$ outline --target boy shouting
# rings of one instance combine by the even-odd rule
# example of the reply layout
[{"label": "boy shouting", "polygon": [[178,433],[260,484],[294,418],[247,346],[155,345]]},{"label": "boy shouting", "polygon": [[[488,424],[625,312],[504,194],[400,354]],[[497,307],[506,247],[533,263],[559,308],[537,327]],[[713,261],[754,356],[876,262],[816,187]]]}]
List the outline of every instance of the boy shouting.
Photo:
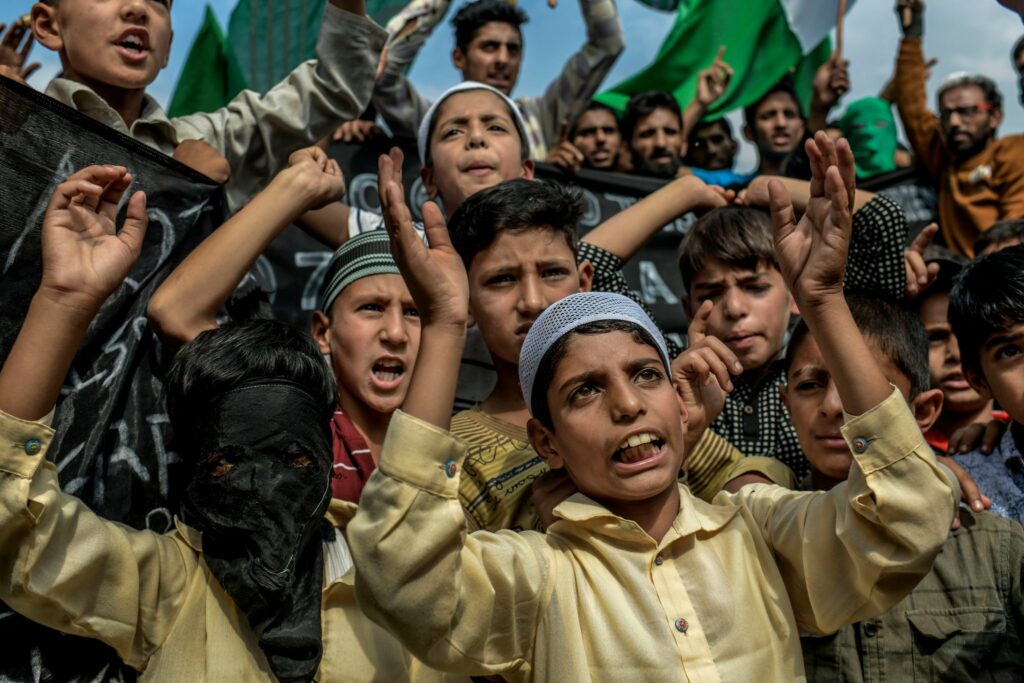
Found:
[{"label": "boy shouting", "polygon": [[429,251],[415,238],[396,183],[384,188],[396,259],[419,305],[423,323],[420,359],[404,409],[394,415],[379,467],[365,488],[361,510],[349,527],[361,606],[429,664],[459,672],[500,673],[510,680],[694,680],[803,679],[799,632],[823,633],[887,609],[927,573],[952,521],[955,498],[901,396],[886,381],[854,323],[841,290],[849,239],[852,190],[842,184],[831,143],[824,135],[808,145],[819,187],[799,224],[783,187],[773,186],[773,216],[779,265],[819,343],[852,418],[844,431],[859,461],[850,483],[825,494],[799,494],[771,486],[750,487],[710,505],[697,501],[675,480],[683,459],[687,412],[672,382],[666,345],[651,321],[634,303],[614,294],[577,294],[560,300],[539,316],[524,340],[520,368],[523,396],[533,416],[527,428],[532,445],[555,468],[565,468],[580,492],[557,507],[548,533],[467,533],[457,500],[457,475],[466,448],[447,433],[448,410],[468,312],[469,285],[436,208],[427,204]]}]

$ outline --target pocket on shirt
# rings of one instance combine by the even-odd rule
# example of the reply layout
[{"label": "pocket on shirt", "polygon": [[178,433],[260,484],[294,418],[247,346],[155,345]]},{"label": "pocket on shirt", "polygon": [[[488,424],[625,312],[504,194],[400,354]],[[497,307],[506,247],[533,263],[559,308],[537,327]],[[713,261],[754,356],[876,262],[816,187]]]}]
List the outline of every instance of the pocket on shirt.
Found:
[{"label": "pocket on shirt", "polygon": [[964,607],[944,610],[911,610],[905,613],[910,624],[913,641],[914,672],[915,680],[930,681],[971,681],[979,672],[988,670],[991,656],[996,647],[1005,640],[1006,632],[1006,618],[1004,612],[998,608]]}]

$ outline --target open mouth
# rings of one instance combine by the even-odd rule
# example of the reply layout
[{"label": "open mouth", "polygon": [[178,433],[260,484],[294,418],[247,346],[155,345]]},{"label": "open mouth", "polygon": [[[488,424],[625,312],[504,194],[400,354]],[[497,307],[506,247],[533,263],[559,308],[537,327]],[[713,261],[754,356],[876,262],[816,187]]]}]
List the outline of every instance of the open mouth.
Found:
[{"label": "open mouth", "polygon": [[398,382],[404,374],[406,369],[404,364],[400,361],[395,359],[381,359],[374,364],[371,369],[373,376],[383,384],[390,384]]},{"label": "open mouth", "polygon": [[120,53],[126,57],[133,60],[141,60],[149,53],[148,36],[145,31],[138,29],[129,29],[114,43]]},{"label": "open mouth", "polygon": [[655,433],[646,432],[629,436],[612,455],[613,461],[629,465],[640,463],[650,460],[660,453],[665,445],[665,441]]}]

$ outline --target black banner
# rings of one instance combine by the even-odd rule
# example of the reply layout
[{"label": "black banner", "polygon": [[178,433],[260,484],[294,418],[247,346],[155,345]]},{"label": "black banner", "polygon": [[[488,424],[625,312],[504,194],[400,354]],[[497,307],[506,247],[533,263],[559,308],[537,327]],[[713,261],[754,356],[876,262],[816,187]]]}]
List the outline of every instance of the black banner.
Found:
[{"label": "black banner", "polygon": [[[40,226],[53,189],[71,174],[90,164],[112,163],[127,166],[135,180],[123,198],[140,189],[147,193],[149,223],[142,254],[125,283],[108,299],[88,331],[65,384],[53,424],[57,434],[48,454],[58,467],[62,486],[103,517],[161,533],[170,529],[178,504],[176,460],[165,408],[159,343],[147,324],[146,308],[150,295],[176,264],[225,218],[223,193],[212,181],[173,160],[29,88],[0,77],[0,288],[3,304],[0,314],[0,359],[7,356],[40,279]],[[38,627],[0,605],[0,677],[15,680],[117,680],[135,675],[107,648],[94,641],[66,636]]]}]

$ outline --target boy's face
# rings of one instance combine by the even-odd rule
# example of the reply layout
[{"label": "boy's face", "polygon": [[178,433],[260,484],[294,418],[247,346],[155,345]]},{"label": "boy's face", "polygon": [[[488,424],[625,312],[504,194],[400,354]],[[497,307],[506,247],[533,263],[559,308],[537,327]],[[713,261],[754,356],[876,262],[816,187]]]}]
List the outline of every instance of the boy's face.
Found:
[{"label": "boy's face", "polygon": [[969,379],[983,396],[994,398],[1001,408],[1007,411],[1015,422],[1024,423],[1024,323],[1013,323],[989,337],[982,346],[980,356],[981,377],[969,372]]},{"label": "boy's face", "polygon": [[796,313],[794,302],[779,271],[772,265],[762,261],[754,271],[737,268],[713,256],[708,256],[699,272],[694,275],[690,288],[687,312],[691,317],[703,301],[709,299],[715,303],[708,321],[708,333],[721,339],[737,356],[745,371],[760,368],[777,357],[782,348],[791,313]]},{"label": "boy's face", "polygon": [[653,498],[675,485],[683,459],[686,411],[655,348],[636,341],[630,333],[615,331],[596,335],[575,335],[568,342],[566,355],[556,366],[546,396],[551,414],[553,430],[547,430],[537,419],[529,422],[530,442],[552,469],[564,468],[581,492],[599,501],[637,502]]},{"label": "boy's face", "polygon": [[36,38],[45,46],[60,53],[65,77],[92,86],[105,86],[129,90],[146,88],[167,64],[172,40],[170,9],[171,0],[61,0],[56,8],[38,2],[33,9],[33,28]]},{"label": "boy's face", "polygon": [[612,113],[606,110],[598,108],[589,110],[583,113],[577,121],[572,143],[583,153],[585,166],[597,169],[609,169],[615,165],[617,153],[621,145],[621,137],[617,121]]},{"label": "boy's face", "polygon": [[[793,361],[788,371],[787,384],[780,391],[801,447],[813,470],[833,480],[839,481],[847,479],[853,456],[840,430],[844,422],[843,408],[840,397],[815,340],[809,334],[803,337],[793,355]],[[888,380],[909,400],[910,380],[880,349],[873,339],[865,338],[875,360]]]},{"label": "boy's face", "polygon": [[982,409],[988,400],[980,395],[969,383],[961,365],[959,346],[947,317],[949,295],[945,292],[937,292],[925,297],[920,305],[919,313],[926,330],[929,342],[929,364],[930,386],[941,390],[944,397],[943,409],[955,413],[973,413]]},{"label": "boy's face", "polygon": [[414,301],[401,276],[394,274],[382,274],[362,278],[347,286],[332,304],[329,318],[319,311],[315,314],[312,326],[313,335],[323,353],[330,355],[330,363],[343,394],[378,413],[390,413],[401,406],[409,386],[418,351],[420,336],[420,321]]},{"label": "boy's face", "polygon": [[694,134],[692,148],[688,150],[689,159],[694,166],[708,170],[727,170],[732,168],[738,147],[736,142],[722,123],[717,123],[704,127]]},{"label": "boy's face", "polygon": [[536,318],[551,304],[571,294],[590,289],[592,267],[586,262],[577,267],[575,257],[564,236],[548,227],[502,231],[489,247],[475,255],[468,270],[470,289],[470,309],[472,320],[480,329],[481,334],[492,356],[511,365],[518,365],[520,351],[526,335]]},{"label": "boy's face", "polygon": [[504,102],[493,93],[483,90],[471,90],[454,94],[445,100],[435,115],[436,124],[429,140],[431,163],[420,171],[429,196],[433,199],[440,195],[450,216],[468,196],[507,180],[533,177],[533,161],[521,159],[521,141],[514,121]]},{"label": "boy's face", "polygon": [[640,172],[660,177],[670,177],[675,175],[681,163],[682,149],[681,122],[676,113],[666,108],[660,107],[637,122],[630,143],[635,168]]},{"label": "boy's face", "polygon": [[800,142],[805,132],[805,125],[798,105],[791,95],[785,92],[777,92],[767,97],[758,105],[754,120],[754,130],[746,129],[745,134],[758,148],[761,154],[776,156],[786,155],[793,151]]},{"label": "boy's face", "polygon": [[517,80],[522,59],[522,40],[519,30],[513,25],[503,22],[489,22],[477,30],[465,53],[457,46],[452,53],[453,64],[462,74],[464,80],[484,83],[491,86],[507,95],[514,89]]}]

